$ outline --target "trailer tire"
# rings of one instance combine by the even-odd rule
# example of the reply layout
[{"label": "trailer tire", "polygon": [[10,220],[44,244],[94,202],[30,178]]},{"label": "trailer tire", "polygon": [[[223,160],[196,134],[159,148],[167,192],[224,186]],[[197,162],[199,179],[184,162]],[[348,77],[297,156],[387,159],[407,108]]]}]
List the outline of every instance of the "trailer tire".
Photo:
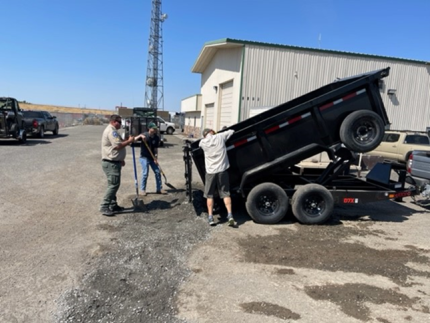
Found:
[{"label": "trailer tire", "polygon": [[287,195],[283,189],[280,186],[273,183],[263,183],[254,187],[248,195],[246,202],[246,208],[248,213],[255,222],[263,224],[273,224],[277,223],[284,218],[287,212],[289,204],[289,200]]},{"label": "trailer tire", "polygon": [[351,113],[342,122],[340,129],[340,139],[345,146],[352,151],[362,153],[374,150],[379,145],[383,138],[384,134],[384,123],[381,117],[373,111],[364,110],[360,110]]},{"label": "trailer tire", "polygon": [[330,217],[332,213],[334,205],[334,200],[332,194],[324,187],[318,184],[312,184],[307,184],[298,188],[294,194],[291,202],[293,215],[303,224],[321,224],[327,221]]}]

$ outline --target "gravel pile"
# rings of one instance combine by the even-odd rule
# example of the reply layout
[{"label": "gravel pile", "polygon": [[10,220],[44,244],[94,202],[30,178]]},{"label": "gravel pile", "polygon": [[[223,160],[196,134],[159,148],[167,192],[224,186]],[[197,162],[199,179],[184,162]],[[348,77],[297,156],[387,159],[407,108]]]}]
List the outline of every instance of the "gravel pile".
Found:
[{"label": "gravel pile", "polygon": [[208,237],[209,227],[204,220],[196,215],[201,213],[202,199],[201,195],[191,204],[187,202],[184,192],[169,195],[148,204],[146,212],[127,214],[114,220],[107,219],[101,228],[110,232],[112,236],[110,245],[103,246],[104,254],[91,266],[93,270],[85,275],[80,286],[65,293],[58,302],[60,310],[56,318],[58,322],[179,322],[175,317],[174,298],[176,289],[190,273],[186,265],[186,257],[193,246]]}]

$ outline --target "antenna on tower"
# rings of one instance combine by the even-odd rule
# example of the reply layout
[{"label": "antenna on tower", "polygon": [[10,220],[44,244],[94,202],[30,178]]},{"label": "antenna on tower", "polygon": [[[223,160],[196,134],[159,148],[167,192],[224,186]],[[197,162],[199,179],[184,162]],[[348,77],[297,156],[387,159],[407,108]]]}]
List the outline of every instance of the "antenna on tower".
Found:
[{"label": "antenna on tower", "polygon": [[148,54],[147,70],[145,86],[145,101],[150,109],[164,110],[164,100],[163,77],[163,51],[162,28],[162,23],[168,18],[167,14],[161,14],[161,0],[152,0],[152,5]]}]

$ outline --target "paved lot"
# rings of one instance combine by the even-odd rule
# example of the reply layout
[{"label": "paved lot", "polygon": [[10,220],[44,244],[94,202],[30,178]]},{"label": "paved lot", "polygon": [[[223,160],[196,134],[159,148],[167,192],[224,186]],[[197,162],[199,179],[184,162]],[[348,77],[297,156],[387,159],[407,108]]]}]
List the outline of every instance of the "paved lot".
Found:
[{"label": "paved lot", "polygon": [[[251,221],[241,205],[236,203],[234,212],[238,222],[237,229],[225,226],[222,209],[217,227],[211,228],[205,222],[200,179],[195,172],[194,202],[189,204],[185,195],[182,155],[182,137],[166,136],[168,141],[159,154],[161,163],[168,180],[176,189],[170,189],[167,196],[151,194],[144,198],[146,212],[130,212],[106,219],[97,212],[105,187],[105,179],[100,166],[100,138],[104,126],[80,126],[62,130],[57,138],[48,135],[43,139],[29,139],[27,145],[18,145],[13,141],[0,141],[1,182],[0,219],[1,268],[0,275],[0,322],[309,322],[424,322],[430,319],[430,243],[428,237],[430,220],[425,199],[419,205],[407,198],[402,204],[389,201],[361,206],[336,208],[333,221],[324,226],[304,226],[289,218],[277,225],[258,225]],[[129,147],[119,197],[123,205],[130,206],[135,195],[131,151]],[[148,192],[155,186],[151,172]]]}]

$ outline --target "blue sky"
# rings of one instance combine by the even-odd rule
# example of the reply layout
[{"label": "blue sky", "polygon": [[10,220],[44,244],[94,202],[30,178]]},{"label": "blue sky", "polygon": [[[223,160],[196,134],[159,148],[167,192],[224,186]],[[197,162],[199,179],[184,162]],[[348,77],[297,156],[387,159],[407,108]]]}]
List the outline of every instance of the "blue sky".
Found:
[{"label": "blue sky", "polygon": [[[1,19],[0,46],[1,69],[0,96],[11,96],[23,101],[34,103],[113,110],[118,105],[130,107],[144,106],[148,43],[152,0],[0,0]],[[200,92],[200,74],[191,73],[191,69],[205,42],[226,38],[397,57],[430,62],[430,0],[219,0],[215,1],[199,0],[162,0],[162,12],[168,14],[168,19],[163,23],[164,61],[164,109],[170,111],[180,111],[180,100]]]}]

